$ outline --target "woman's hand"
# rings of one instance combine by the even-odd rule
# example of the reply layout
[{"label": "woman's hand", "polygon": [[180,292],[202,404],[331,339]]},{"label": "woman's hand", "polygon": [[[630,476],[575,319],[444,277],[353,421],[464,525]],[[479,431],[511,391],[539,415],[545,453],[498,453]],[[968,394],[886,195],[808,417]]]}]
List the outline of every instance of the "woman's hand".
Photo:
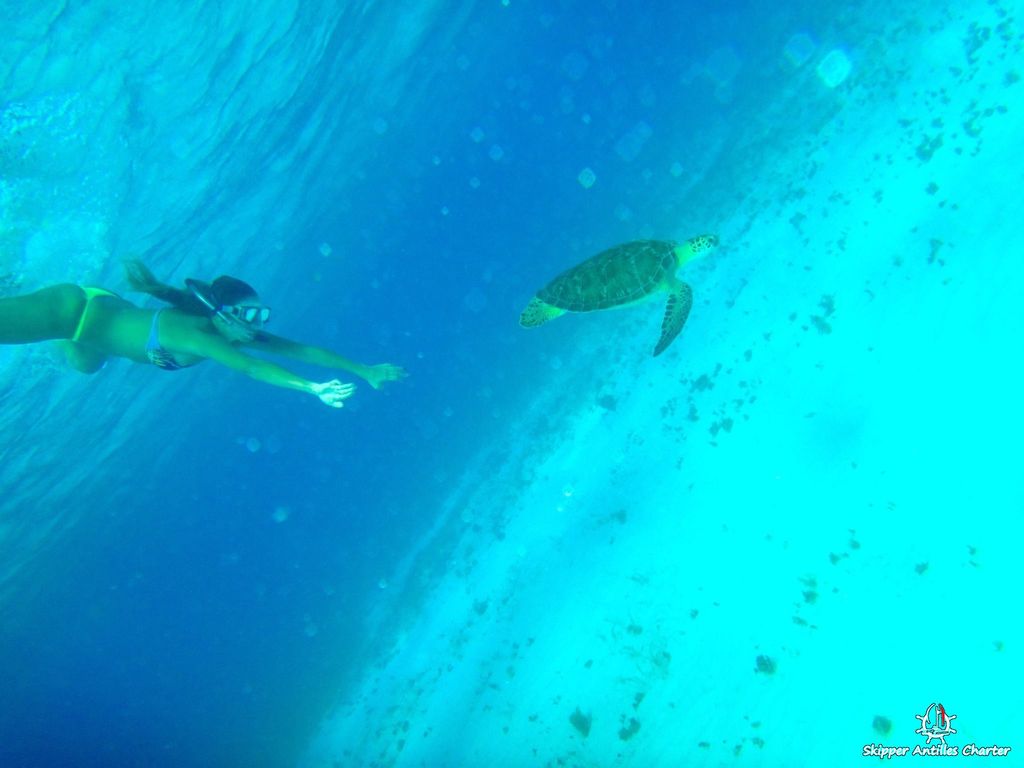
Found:
[{"label": "woman's hand", "polygon": [[401,380],[408,375],[404,368],[396,365],[384,363],[376,365],[364,366],[359,373],[374,389],[379,389],[383,383]]},{"label": "woman's hand", "polygon": [[128,283],[133,291],[149,293],[151,289],[159,287],[160,283],[152,272],[140,259],[125,259],[123,263]]},{"label": "woman's hand", "polygon": [[355,385],[343,383],[336,379],[330,381],[322,383],[315,383],[310,386],[310,391],[320,399],[325,404],[335,408],[339,408],[343,407],[343,401],[352,395],[355,390]]}]

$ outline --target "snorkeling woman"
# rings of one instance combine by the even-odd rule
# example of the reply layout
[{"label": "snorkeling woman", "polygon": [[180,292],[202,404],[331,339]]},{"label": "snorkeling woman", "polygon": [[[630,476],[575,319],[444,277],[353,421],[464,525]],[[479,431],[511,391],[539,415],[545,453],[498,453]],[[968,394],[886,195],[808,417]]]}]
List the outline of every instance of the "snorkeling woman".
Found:
[{"label": "snorkeling woman", "polygon": [[241,347],[348,372],[366,380],[374,388],[407,376],[403,368],[391,364],[365,365],[353,362],[329,350],[302,344],[264,331],[271,310],[261,302],[253,287],[236,278],[222,275],[209,284],[188,278],[185,291],[160,283],[140,260],[126,261],[127,278],[133,290],[145,292],[173,306],[154,310],[140,308],[106,289],[65,284],[48,287],[26,295],[0,299],[0,344],[25,344],[48,340],[63,340],[68,361],[76,369],[87,374],[98,371],[109,357],[119,357],[173,371],[210,359],[261,382],[312,394],[328,405],[339,409],[354,392],[355,386],[335,379],[321,383],[310,381],[274,363],[244,353]]}]

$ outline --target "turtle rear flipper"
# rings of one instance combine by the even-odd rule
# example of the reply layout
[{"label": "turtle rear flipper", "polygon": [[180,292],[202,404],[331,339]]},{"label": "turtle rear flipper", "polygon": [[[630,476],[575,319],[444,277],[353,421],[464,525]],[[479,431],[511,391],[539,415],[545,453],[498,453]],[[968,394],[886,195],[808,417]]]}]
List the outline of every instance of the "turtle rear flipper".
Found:
[{"label": "turtle rear flipper", "polygon": [[692,306],[692,289],[685,283],[679,283],[677,287],[669,296],[663,321],[661,336],[652,355],[657,356],[663,352],[681,331]]},{"label": "turtle rear flipper", "polygon": [[538,298],[534,297],[520,315],[520,324],[524,327],[535,327],[540,325],[565,313],[565,310],[549,304]]}]

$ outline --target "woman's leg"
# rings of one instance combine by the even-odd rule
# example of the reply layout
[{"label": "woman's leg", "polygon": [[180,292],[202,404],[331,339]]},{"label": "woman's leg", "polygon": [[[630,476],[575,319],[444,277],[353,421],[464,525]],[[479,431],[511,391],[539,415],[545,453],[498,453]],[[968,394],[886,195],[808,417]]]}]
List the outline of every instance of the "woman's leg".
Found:
[{"label": "woman's leg", "polygon": [[85,293],[77,285],[63,284],[46,288],[27,295],[0,299],[0,344],[24,344],[53,339],[69,339],[74,334],[86,303]]},{"label": "woman's leg", "polygon": [[92,348],[80,343],[68,340],[58,342],[63,349],[67,361],[71,367],[80,372],[90,374],[97,372],[105,365],[107,358],[104,354]]}]

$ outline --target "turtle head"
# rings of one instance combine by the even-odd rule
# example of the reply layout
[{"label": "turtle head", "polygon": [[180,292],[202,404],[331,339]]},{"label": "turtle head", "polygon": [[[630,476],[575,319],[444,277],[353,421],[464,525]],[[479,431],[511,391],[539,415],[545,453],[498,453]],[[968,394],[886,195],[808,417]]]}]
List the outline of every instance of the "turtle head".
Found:
[{"label": "turtle head", "polygon": [[719,242],[718,236],[711,234],[704,234],[691,238],[676,248],[676,254],[679,261],[679,265],[682,266],[691,260],[707,254],[717,246]]}]

